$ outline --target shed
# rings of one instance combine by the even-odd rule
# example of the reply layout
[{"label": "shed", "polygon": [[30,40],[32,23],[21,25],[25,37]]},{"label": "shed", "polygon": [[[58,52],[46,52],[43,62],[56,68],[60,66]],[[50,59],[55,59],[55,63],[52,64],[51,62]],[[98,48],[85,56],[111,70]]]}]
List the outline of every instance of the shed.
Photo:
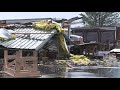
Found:
[{"label": "shed", "polygon": [[51,60],[52,60],[59,56],[59,48],[56,46],[58,45],[57,40],[57,34],[56,30],[52,30],[51,32],[47,32],[42,30],[38,30],[34,28],[30,27],[27,28],[23,27],[25,28],[20,27],[22,28],[17,28],[13,29],[15,34],[16,34],[16,38],[13,40],[5,41],[0,43],[1,48],[5,49],[4,50],[4,63],[5,61],[4,69],[6,72],[6,73],[10,74],[15,77],[32,76],[37,76],[41,73],[37,70],[37,65],[39,62],[37,61],[41,60],[39,61],[44,60],[42,61],[48,60],[49,57]]},{"label": "shed", "polygon": [[116,27],[77,27],[75,28],[70,28],[72,29],[72,33],[76,35],[83,36],[83,38],[84,42],[88,43],[92,41],[95,41],[101,43],[105,43],[109,40],[112,44],[116,39]]}]

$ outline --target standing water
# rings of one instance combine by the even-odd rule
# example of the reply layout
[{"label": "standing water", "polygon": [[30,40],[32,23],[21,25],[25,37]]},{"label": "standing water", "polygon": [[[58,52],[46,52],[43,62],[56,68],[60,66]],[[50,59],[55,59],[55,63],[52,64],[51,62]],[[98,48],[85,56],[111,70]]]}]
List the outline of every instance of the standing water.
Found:
[{"label": "standing water", "polygon": [[109,57],[109,59],[105,65],[109,64],[108,63],[112,66],[107,67],[109,66],[86,66],[84,67],[83,65],[83,68],[79,67],[74,68],[70,70],[69,71],[64,73],[60,75],[61,74],[57,75],[59,74],[52,74],[43,76],[43,78],[54,78],[58,77],[69,78],[120,78],[120,62],[117,62],[120,60],[115,60],[117,59],[113,57]]},{"label": "standing water", "polygon": [[52,74],[44,75],[40,78],[120,78],[120,68],[117,68],[113,67],[115,68],[103,68],[89,69],[81,70],[83,69],[78,69],[70,71],[65,73],[59,74]]}]

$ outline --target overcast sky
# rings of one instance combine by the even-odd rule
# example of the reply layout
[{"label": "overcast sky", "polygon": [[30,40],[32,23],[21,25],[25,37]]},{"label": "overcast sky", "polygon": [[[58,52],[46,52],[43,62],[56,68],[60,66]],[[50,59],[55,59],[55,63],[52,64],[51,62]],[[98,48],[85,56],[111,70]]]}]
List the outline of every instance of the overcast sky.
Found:
[{"label": "overcast sky", "polygon": [[64,18],[68,19],[76,16],[80,16],[78,15],[82,12],[0,12],[0,20],[9,19],[22,19],[35,18]]}]

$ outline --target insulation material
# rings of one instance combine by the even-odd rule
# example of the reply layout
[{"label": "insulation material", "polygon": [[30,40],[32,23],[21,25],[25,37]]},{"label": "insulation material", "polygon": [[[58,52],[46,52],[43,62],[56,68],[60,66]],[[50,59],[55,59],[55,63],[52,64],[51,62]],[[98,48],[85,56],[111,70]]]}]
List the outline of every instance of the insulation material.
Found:
[{"label": "insulation material", "polygon": [[42,21],[40,22],[35,22],[33,23],[33,27],[44,30],[48,31],[48,32],[54,29],[57,30],[58,34],[58,45],[60,46],[58,46],[61,53],[59,54],[66,56],[70,55],[69,52],[68,47],[67,49],[67,45],[65,39],[63,35],[64,34],[64,30],[61,26],[56,23],[52,23],[51,21]]}]

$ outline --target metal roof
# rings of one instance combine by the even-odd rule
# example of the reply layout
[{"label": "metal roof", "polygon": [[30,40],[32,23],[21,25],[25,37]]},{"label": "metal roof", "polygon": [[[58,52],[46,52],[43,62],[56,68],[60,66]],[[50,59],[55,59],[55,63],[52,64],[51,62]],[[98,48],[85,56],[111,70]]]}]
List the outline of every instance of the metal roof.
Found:
[{"label": "metal roof", "polygon": [[[36,30],[33,28],[17,28],[13,30],[16,32],[13,32],[18,34],[16,34],[17,38],[14,40],[12,40],[3,42],[2,41],[0,45],[1,45],[7,48],[20,49],[33,49],[38,50],[42,47],[43,47],[46,42],[52,38],[53,35],[54,37],[55,31],[56,30],[54,30],[50,32],[49,33],[42,30]],[[29,34],[29,38],[26,34],[26,33]]]},{"label": "metal roof", "polygon": [[52,18],[33,18],[29,19],[13,19],[1,20],[0,21],[3,22],[5,21],[7,23],[25,23],[37,21],[46,20],[52,20]]},{"label": "metal roof", "polygon": [[92,30],[97,29],[100,30],[98,29],[103,30],[116,30],[116,27],[114,26],[108,27],[110,26],[105,26],[107,27],[75,27],[70,29],[75,30]]},{"label": "metal roof", "polygon": [[[47,38],[57,30],[54,30],[50,32],[46,32],[42,30],[36,30],[33,28],[17,28],[13,30],[16,31],[13,33],[16,33],[17,37],[20,38],[27,38],[41,40],[45,40]],[[17,34],[18,33],[20,34]]]}]

